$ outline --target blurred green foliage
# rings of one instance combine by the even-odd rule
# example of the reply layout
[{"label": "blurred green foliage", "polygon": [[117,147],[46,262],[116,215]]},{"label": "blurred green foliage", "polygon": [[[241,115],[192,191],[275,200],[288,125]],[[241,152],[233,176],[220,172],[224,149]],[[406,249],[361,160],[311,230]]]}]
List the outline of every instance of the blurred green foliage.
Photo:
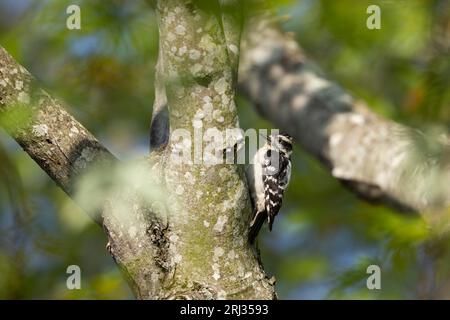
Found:
[{"label": "blurred green foliage", "polygon": [[[366,204],[348,192],[313,159],[296,147],[294,158],[293,182],[287,192],[282,211],[272,234],[264,230],[261,242],[263,260],[268,271],[276,276],[280,298],[359,298],[412,298],[421,290],[449,276],[449,251],[423,221],[418,217],[399,214],[385,207]],[[34,75],[51,94],[66,102],[70,112],[121,158],[129,160],[147,154],[148,128],[154,94],[153,85],[158,36],[154,13],[147,1],[4,0],[0,2],[0,44]],[[357,0],[330,1],[324,0],[279,1],[271,0],[281,14],[289,14],[292,18],[283,25],[288,30],[293,31],[305,50],[327,74],[357,97],[366,100],[375,111],[392,119],[424,129],[431,128],[448,131],[450,120],[450,61],[449,57],[450,5],[448,0],[373,1]],[[39,168],[13,141],[0,130],[0,298],[100,298],[132,298],[130,291],[105,249],[106,239],[102,232]],[[242,97],[238,98],[241,125],[245,128],[271,128]],[[82,12],[82,30],[72,31],[65,28],[66,9],[69,4],[80,4]],[[78,264],[82,270],[82,290],[68,291],[65,286],[67,265]],[[369,291],[365,286],[368,264],[379,264],[382,270],[382,290]],[[366,29],[367,5],[380,4],[382,15],[382,30]]]}]

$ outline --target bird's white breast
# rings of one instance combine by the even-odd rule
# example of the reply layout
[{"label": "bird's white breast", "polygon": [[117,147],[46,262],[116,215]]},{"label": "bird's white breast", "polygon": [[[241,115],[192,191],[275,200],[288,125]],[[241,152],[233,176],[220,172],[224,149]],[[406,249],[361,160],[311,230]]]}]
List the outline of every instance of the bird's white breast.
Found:
[{"label": "bird's white breast", "polygon": [[258,150],[255,154],[253,158],[253,164],[249,166],[248,174],[247,175],[252,197],[256,208],[258,212],[264,211],[265,209],[264,188],[263,179],[262,164],[264,160],[264,156],[268,148],[263,147]]}]

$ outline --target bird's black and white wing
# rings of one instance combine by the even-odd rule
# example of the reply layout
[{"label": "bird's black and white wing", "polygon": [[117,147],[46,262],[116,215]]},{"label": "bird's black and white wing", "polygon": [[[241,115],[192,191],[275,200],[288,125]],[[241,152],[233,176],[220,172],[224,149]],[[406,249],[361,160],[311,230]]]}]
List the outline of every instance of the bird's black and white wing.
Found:
[{"label": "bird's black and white wing", "polygon": [[265,209],[269,226],[269,230],[272,230],[272,226],[275,218],[281,208],[284,192],[289,183],[291,171],[291,164],[288,158],[281,155],[278,151],[272,150],[268,150],[266,156],[266,160],[263,165],[263,178],[265,202]]}]

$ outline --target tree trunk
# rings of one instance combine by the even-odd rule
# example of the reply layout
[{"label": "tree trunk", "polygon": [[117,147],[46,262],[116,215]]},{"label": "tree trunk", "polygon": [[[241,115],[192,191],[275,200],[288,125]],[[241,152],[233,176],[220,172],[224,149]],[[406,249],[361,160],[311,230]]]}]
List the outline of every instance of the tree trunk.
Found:
[{"label": "tree trunk", "polygon": [[[107,248],[127,279],[137,298],[144,299],[271,299],[275,297],[274,280],[267,277],[262,268],[256,248],[248,243],[248,224],[251,218],[250,202],[243,167],[235,164],[207,164],[203,155],[203,134],[224,133],[226,129],[240,128],[234,100],[239,52],[239,15],[215,2],[215,6],[197,6],[188,0],[158,1],[157,10],[160,33],[160,54],[158,62],[155,109],[152,123],[151,142],[153,149],[149,159],[130,164],[120,163],[56,101],[38,88],[30,75],[3,50],[0,55],[1,89],[1,113],[14,120],[9,122],[9,132],[52,179],[88,211],[103,227],[109,238]],[[209,155],[212,160],[223,159],[223,152],[234,148],[235,141],[214,140],[214,150]],[[188,161],[180,163],[173,155],[180,151],[190,157]],[[16,121],[14,116],[24,108],[34,111]],[[190,136],[186,140],[179,140],[175,134],[181,130]],[[183,141],[201,147],[194,150]]]}]

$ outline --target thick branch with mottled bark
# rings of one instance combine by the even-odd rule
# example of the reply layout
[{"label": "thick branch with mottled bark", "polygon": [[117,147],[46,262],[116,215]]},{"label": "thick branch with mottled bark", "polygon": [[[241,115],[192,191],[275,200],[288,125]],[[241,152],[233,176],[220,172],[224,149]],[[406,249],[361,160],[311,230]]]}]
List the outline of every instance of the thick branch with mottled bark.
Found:
[{"label": "thick branch with mottled bark", "polygon": [[[39,87],[35,79],[0,46],[0,108],[1,124],[6,130],[54,181],[88,213],[97,223],[101,224],[113,243],[108,246],[113,258],[126,276],[137,297],[142,298],[150,298],[151,290],[142,292],[142,288],[154,285],[149,274],[156,274],[155,257],[160,257],[162,251],[160,244],[162,231],[159,225],[149,223],[146,212],[151,208],[156,211],[157,205],[151,206],[140,198],[133,188],[135,183],[127,184],[116,178],[121,174],[132,174],[137,172],[140,177],[147,177],[145,188],[149,191],[156,182],[157,175],[152,175],[151,163],[135,164],[131,173],[128,167],[122,167],[114,156],[90,133],[63,108],[62,104],[51,97]],[[80,187],[88,186],[94,181],[98,180],[100,188],[92,190],[80,190]],[[91,193],[91,198],[79,195],[84,193]],[[105,181],[110,191],[104,192],[105,185]],[[93,205],[91,199],[98,204]],[[125,168],[128,172],[122,173]]]},{"label": "thick branch with mottled bark", "polygon": [[[27,70],[17,63],[4,49],[0,46],[0,108],[1,124],[6,130],[51,178],[56,183],[70,196],[74,196],[74,188],[77,181],[83,174],[89,171],[96,165],[103,165],[114,162],[115,158],[90,132],[65,110],[61,103],[47,94],[44,90],[40,89],[36,81]],[[99,218],[90,212],[95,220],[99,222]]]},{"label": "thick branch with mottled bark", "polygon": [[[333,176],[366,200],[390,204],[397,208],[415,211],[421,211],[440,206],[450,205],[450,165],[448,161],[438,166],[436,160],[417,150],[418,142],[425,140],[422,133],[376,115],[362,102],[355,99],[336,84],[327,80],[307,59],[291,35],[285,34],[276,26],[267,20],[250,23],[243,40],[239,76],[240,87],[263,115],[276,125],[292,134],[303,148],[321,161],[330,171]],[[450,151],[450,140],[444,136],[437,143],[444,153]]]}]

